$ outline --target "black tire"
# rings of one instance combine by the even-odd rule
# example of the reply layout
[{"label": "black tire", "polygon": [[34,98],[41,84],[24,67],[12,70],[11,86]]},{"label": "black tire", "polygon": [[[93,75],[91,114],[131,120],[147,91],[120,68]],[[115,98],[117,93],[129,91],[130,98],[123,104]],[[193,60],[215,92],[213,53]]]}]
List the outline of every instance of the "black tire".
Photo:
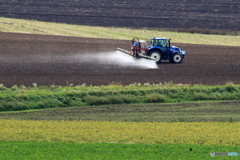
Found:
[{"label": "black tire", "polygon": [[183,59],[182,55],[178,53],[174,53],[171,58],[170,61],[172,63],[181,63]]},{"label": "black tire", "polygon": [[156,50],[153,50],[149,52],[149,56],[157,63],[160,63],[162,59],[162,53],[160,51]]}]

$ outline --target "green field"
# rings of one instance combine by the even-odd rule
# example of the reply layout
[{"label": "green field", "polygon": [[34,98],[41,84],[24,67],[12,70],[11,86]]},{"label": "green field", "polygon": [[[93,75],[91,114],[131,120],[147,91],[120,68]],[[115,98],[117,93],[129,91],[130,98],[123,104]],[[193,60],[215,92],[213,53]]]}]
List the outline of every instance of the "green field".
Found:
[{"label": "green field", "polygon": [[[6,110],[7,112],[0,112],[0,119],[13,119],[0,125],[1,147],[0,155],[1,159],[47,159],[189,159],[189,157],[196,159],[209,159],[211,151],[220,152],[239,152],[239,147],[238,142],[235,138],[238,134],[236,126],[239,120],[239,101],[240,97],[239,86],[231,83],[221,86],[181,85],[176,85],[172,83],[162,84],[143,84],[135,83],[127,86],[123,86],[119,84],[114,84],[106,86],[86,86],[85,84],[76,86],[71,85],[63,87],[59,86],[38,86],[33,83],[33,87],[15,86],[8,88],[0,84],[1,94],[0,92],[1,111]],[[175,138],[177,135],[168,140],[167,136],[162,137],[162,140],[158,139],[152,134],[143,134],[142,131],[147,132],[142,127],[137,126],[143,124],[139,122],[148,122],[148,126],[153,122],[168,122],[170,133],[163,132],[159,135],[168,134],[166,135],[184,133],[179,138]],[[100,135],[104,140],[108,141],[109,134],[116,137],[110,141],[117,141],[117,137],[126,135],[130,136],[128,141],[135,137],[137,141],[148,140],[155,144],[139,144],[97,143],[92,138],[98,139],[98,136],[89,136],[89,130],[93,134]],[[117,125],[109,125],[108,121],[116,121],[128,123],[129,121],[139,131],[127,133],[127,128],[117,129]],[[86,141],[94,141],[91,143],[68,143],[66,142],[77,142],[75,140],[84,136]],[[209,126],[211,121],[222,121],[211,128],[214,131],[209,131],[205,126]],[[191,129],[186,130],[186,127],[175,128],[172,123],[180,123],[184,126],[191,126]],[[238,159],[239,156],[230,156],[220,157],[213,157],[216,159]],[[32,142],[4,142],[9,141],[34,141]],[[180,143],[181,140],[196,144]],[[195,130],[200,129],[202,133],[196,134]],[[100,124],[109,128],[98,128]],[[214,132],[214,139],[208,137]],[[227,132],[228,137],[224,137],[223,132]],[[220,127],[229,124],[224,130]],[[230,146],[221,146],[222,143],[226,143]],[[46,109],[34,109],[34,105],[38,108],[48,108]],[[175,137],[174,144],[167,144],[171,142]],[[81,135],[83,131],[87,131],[86,135]],[[194,124],[189,122],[200,122],[200,124]],[[219,144],[210,146],[207,143]],[[27,110],[25,111],[10,111],[12,110]],[[76,127],[77,123],[83,127]],[[27,121],[14,121],[17,120],[29,120]],[[230,101],[218,101],[220,100],[232,100]],[[48,120],[46,121],[34,121],[36,120]],[[66,140],[70,138],[75,138],[73,140]],[[61,141],[66,143],[55,143]]]},{"label": "green field", "polygon": [[177,43],[202,44],[213,45],[239,46],[240,46],[240,36],[222,35],[214,35],[198,34],[184,33],[165,31],[161,31],[145,29],[136,29],[108,27],[101,27],[85,26],[57,23],[43,22],[32,20],[15,19],[0,17],[0,32],[6,32],[25,33],[32,34],[55,35],[67,36],[82,37],[103,38],[112,39],[116,39],[129,40],[133,38],[133,37],[137,37],[144,40],[148,40],[153,37],[157,37],[172,38],[172,42]]},{"label": "green field", "polygon": [[[94,143],[90,144],[86,143],[73,143],[39,142],[0,142],[0,156],[1,160],[11,160],[15,159],[22,160],[33,160],[31,159],[40,160],[76,160],[80,159],[89,160],[114,160],[112,159],[121,160],[159,160],[163,159],[174,160],[188,160],[192,159],[197,160],[203,160],[210,159],[210,152],[236,152],[240,150],[240,146],[225,146],[203,145],[196,145],[180,144],[176,145],[168,144],[161,144],[157,145],[149,144],[122,144],[100,143]],[[217,156],[212,159],[239,159],[239,156]]]}]

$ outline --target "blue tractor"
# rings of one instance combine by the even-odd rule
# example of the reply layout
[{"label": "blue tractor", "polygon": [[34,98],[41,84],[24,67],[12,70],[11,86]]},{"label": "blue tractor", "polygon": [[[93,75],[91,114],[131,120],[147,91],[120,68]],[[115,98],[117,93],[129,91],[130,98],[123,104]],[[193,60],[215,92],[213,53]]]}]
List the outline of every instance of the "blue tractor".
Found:
[{"label": "blue tractor", "polygon": [[159,63],[163,60],[168,60],[172,63],[181,63],[186,53],[185,51],[181,51],[181,49],[177,47],[173,46],[171,46],[171,42],[170,44],[171,39],[161,38],[155,38],[155,37],[151,39],[151,44],[149,47],[146,42],[146,41],[139,40],[138,38],[133,38],[131,47],[131,51],[129,52],[120,48],[116,48],[121,51],[129,54],[135,57],[139,57],[146,58],[153,60],[157,63]]}]

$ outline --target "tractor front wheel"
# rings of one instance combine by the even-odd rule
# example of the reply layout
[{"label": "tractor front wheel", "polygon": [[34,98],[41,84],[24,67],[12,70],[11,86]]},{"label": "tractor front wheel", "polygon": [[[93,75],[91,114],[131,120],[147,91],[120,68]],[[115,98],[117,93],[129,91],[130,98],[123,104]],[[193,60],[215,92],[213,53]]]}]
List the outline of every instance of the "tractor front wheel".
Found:
[{"label": "tractor front wheel", "polygon": [[173,54],[170,60],[171,63],[181,63],[183,59],[182,55],[178,54],[180,53],[176,53],[174,54]]},{"label": "tractor front wheel", "polygon": [[157,50],[153,50],[152,52],[151,50],[149,54],[150,56],[156,63],[160,63],[162,59],[162,55],[161,52],[160,52]]}]

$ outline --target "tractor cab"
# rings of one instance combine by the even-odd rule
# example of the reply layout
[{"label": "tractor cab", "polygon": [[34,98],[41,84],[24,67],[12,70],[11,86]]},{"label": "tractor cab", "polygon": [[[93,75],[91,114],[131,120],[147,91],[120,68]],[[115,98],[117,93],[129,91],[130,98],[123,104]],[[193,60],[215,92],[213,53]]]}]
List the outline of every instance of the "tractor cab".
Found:
[{"label": "tractor cab", "polygon": [[151,57],[153,59],[158,63],[160,63],[162,59],[163,60],[168,60],[173,63],[181,63],[183,58],[184,58],[185,52],[186,51],[181,51],[181,49],[177,47],[173,46],[171,46],[171,42],[170,44],[171,39],[161,38],[157,38],[155,37],[151,39],[151,45],[149,46],[148,47],[146,51],[146,55]]},{"label": "tractor cab", "polygon": [[170,43],[167,43],[171,41],[170,40],[168,41],[167,39],[163,38],[154,38],[152,39],[151,40],[151,46],[157,46],[161,48],[163,52],[163,53],[167,53],[168,50],[170,46]]}]

